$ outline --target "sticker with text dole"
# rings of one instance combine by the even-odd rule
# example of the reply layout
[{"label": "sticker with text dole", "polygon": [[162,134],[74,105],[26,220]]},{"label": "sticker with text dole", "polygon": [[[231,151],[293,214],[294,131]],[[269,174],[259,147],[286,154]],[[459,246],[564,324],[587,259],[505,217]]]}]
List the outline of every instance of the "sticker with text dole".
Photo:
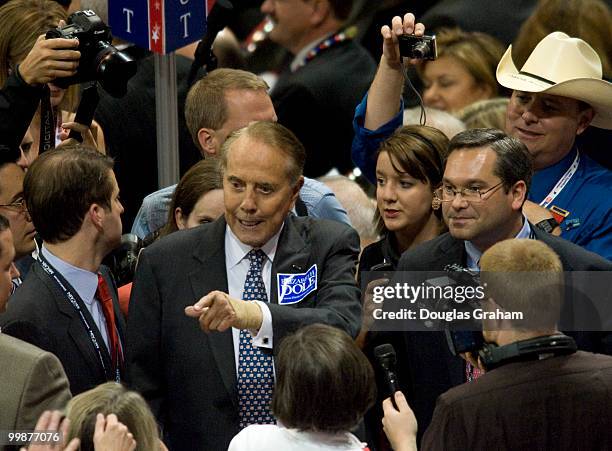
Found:
[{"label": "sticker with text dole", "polygon": [[297,303],[301,301],[311,293],[317,289],[317,265],[315,264],[309,268],[307,272],[294,274],[277,273],[278,301],[280,305],[285,305]]}]

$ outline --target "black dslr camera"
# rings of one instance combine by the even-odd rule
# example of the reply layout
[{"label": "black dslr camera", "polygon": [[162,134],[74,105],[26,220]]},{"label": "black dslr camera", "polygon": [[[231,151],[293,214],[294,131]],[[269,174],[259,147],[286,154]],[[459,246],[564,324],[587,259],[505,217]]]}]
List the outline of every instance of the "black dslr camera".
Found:
[{"label": "black dslr camera", "polygon": [[77,73],[73,76],[55,80],[54,84],[65,89],[70,85],[97,80],[108,93],[116,97],[120,97],[126,94],[128,80],[136,73],[136,63],[126,54],[119,51],[111,44],[112,40],[110,29],[92,10],[75,11],[67,20],[67,25],[50,30],[46,34],[47,39],[57,38],[78,39],[81,56]]},{"label": "black dslr camera", "polygon": [[402,57],[425,60],[435,60],[437,57],[437,52],[436,39],[435,35],[430,36],[426,35],[422,36],[406,35],[398,36],[400,53]]}]

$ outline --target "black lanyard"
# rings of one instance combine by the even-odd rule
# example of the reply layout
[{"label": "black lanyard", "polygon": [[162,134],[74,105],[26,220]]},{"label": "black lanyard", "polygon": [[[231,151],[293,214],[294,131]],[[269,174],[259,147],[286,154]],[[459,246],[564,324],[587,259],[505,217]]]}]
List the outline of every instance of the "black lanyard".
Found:
[{"label": "black lanyard", "polygon": [[[44,257],[40,251],[38,257],[38,261],[43,269],[56,283],[67,299],[78,314],[85,329],[97,354],[105,375],[107,374],[107,370],[101,348],[96,338],[92,328],[86,318],[78,301],[80,299],[82,304],[83,302],[79,296],[72,293],[71,286],[66,280]],[[115,369],[115,381],[120,383],[121,379],[119,365],[119,359],[117,359],[117,365]]]}]

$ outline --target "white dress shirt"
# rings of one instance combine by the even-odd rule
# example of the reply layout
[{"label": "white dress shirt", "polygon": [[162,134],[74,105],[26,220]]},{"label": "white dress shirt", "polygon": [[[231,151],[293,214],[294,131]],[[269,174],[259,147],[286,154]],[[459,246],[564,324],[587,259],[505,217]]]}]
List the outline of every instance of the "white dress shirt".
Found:
[{"label": "white dress shirt", "polygon": [[[229,226],[226,226],[225,241],[226,270],[229,296],[235,299],[242,299],[246,277],[251,263],[246,255],[254,248],[243,243],[234,235]],[[273,334],[271,313],[267,305],[270,300],[272,266],[282,228],[266,243],[260,248],[266,255],[262,268],[262,276],[268,298],[266,302],[256,301],[247,302],[257,302],[261,309],[263,316],[262,325],[259,331],[251,331],[253,335],[253,346],[268,348],[273,348]],[[240,334],[240,329],[232,328],[236,371],[238,372]]]}]

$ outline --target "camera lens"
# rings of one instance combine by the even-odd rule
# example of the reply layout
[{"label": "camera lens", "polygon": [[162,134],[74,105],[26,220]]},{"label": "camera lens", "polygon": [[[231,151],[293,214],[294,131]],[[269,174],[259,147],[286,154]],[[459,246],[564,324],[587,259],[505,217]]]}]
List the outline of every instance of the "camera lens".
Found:
[{"label": "camera lens", "polygon": [[121,97],[126,94],[128,81],[136,72],[136,62],[124,53],[120,52],[112,45],[101,42],[103,49],[98,52],[95,59],[97,68],[97,78],[104,89],[111,95],[115,97]]},{"label": "camera lens", "polygon": [[429,45],[425,42],[421,42],[414,45],[412,51],[415,58],[422,59],[426,57],[426,56],[429,52]]}]

